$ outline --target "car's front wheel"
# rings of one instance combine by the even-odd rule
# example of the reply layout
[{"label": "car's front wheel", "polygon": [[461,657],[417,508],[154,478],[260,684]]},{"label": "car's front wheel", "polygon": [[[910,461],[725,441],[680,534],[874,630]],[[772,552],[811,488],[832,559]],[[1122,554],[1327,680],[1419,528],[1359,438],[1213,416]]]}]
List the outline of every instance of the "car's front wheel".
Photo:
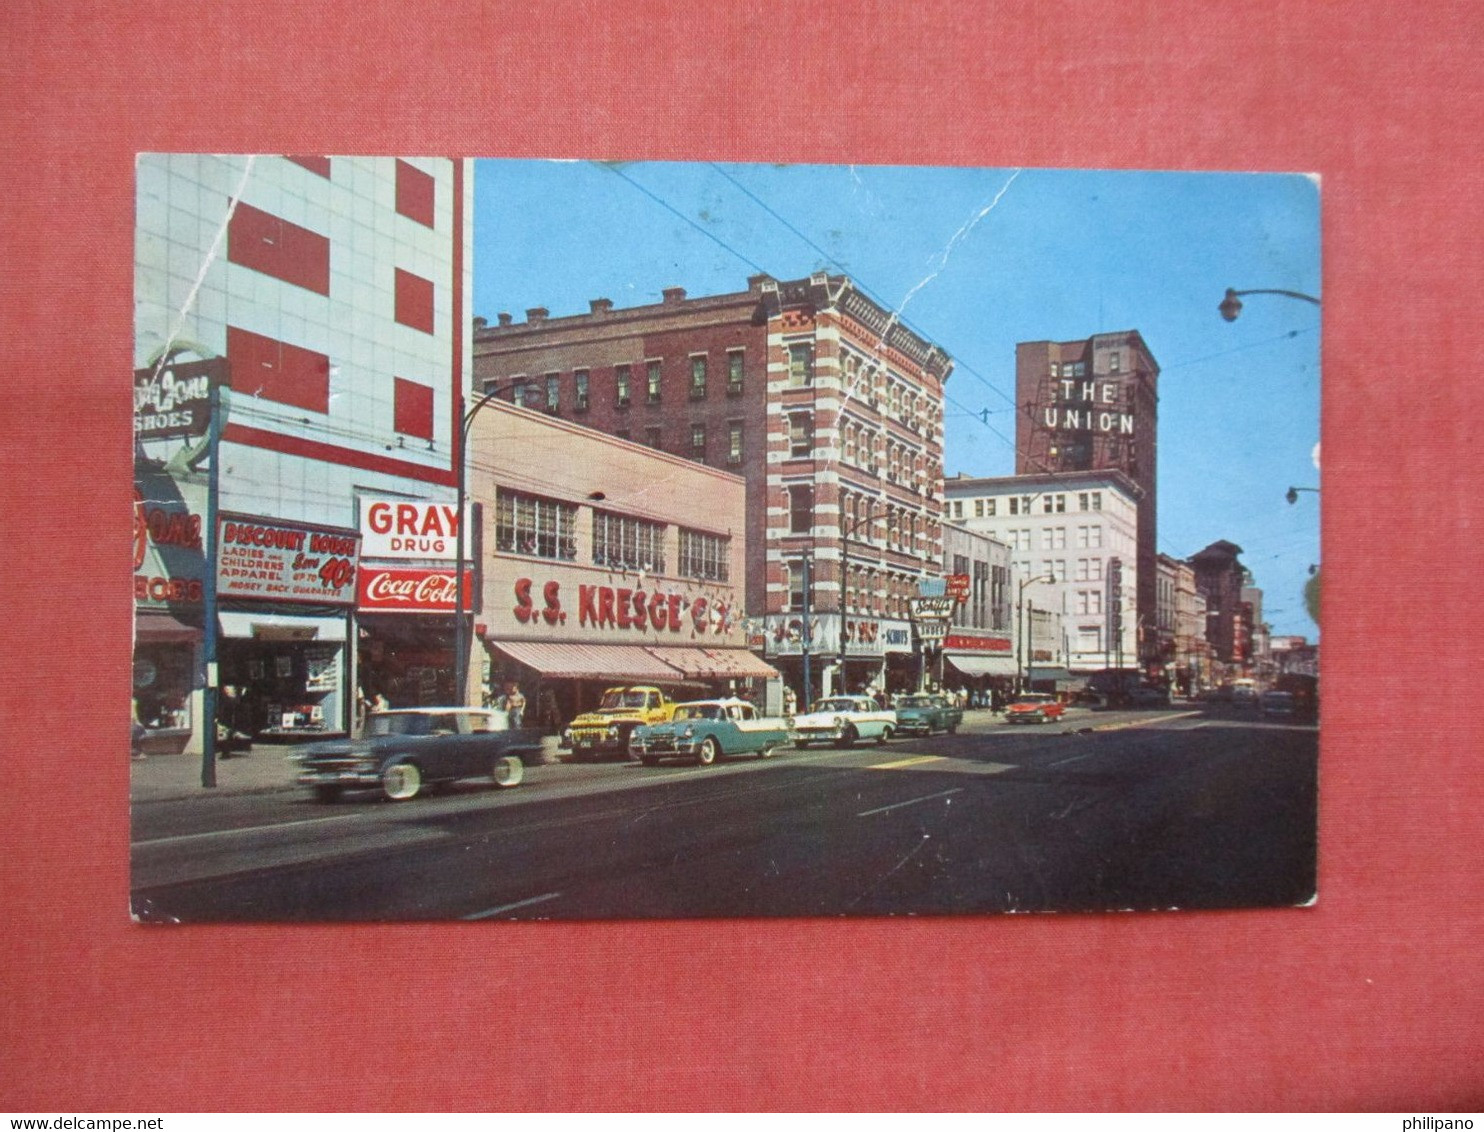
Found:
[{"label": "car's front wheel", "polygon": [[524,765],[520,757],[511,755],[495,757],[492,763],[491,778],[497,788],[507,788],[517,786],[523,779]]},{"label": "car's front wheel", "polygon": [[703,741],[697,753],[696,759],[698,764],[704,766],[712,765],[716,761],[719,751],[716,741],[712,737],[707,737]]},{"label": "car's front wheel", "polygon": [[383,793],[389,801],[405,801],[416,797],[422,786],[422,776],[419,768],[414,763],[402,762],[389,767],[382,773],[381,780]]}]

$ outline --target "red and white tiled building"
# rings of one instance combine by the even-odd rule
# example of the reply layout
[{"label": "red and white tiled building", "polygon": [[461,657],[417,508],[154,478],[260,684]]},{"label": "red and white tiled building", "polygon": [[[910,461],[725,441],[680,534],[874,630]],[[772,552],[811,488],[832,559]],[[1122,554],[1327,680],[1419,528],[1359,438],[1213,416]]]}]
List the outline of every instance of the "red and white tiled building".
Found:
[{"label": "red and white tiled building", "polygon": [[[272,735],[332,732],[351,726],[359,688],[406,703],[451,695],[452,601],[407,613],[366,591],[379,565],[421,580],[425,596],[451,577],[453,503],[460,419],[472,371],[467,299],[471,283],[472,177],[461,158],[231,156],[147,154],[138,158],[135,288],[136,409],[160,410],[159,382],[141,395],[139,372],[168,377],[169,363],[225,357],[231,370],[220,449],[220,670],[224,722]],[[136,438],[136,703],[145,725],[201,738],[201,530],[206,484],[201,440]],[[389,554],[383,562],[361,554],[362,537],[387,534],[372,528],[403,503],[420,515],[418,537],[392,550],[386,538],[367,543]],[[325,568],[343,559],[351,570]]]}]

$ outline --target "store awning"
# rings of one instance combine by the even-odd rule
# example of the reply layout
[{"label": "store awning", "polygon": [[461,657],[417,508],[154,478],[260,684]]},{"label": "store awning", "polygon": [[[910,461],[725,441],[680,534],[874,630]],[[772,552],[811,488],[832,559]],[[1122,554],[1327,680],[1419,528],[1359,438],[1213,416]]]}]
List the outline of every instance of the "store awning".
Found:
[{"label": "store awning", "polygon": [[582,645],[567,643],[515,641],[489,641],[492,646],[512,659],[548,677],[563,679],[626,680],[646,680],[658,683],[672,683],[702,680],[756,677],[771,678],[777,675],[774,669],[743,648],[711,649],[692,647],[647,646],[608,644]]},{"label": "store awning", "polygon": [[193,642],[202,636],[202,628],[188,625],[166,612],[138,611],[135,620],[135,643],[157,644]]},{"label": "store awning", "polygon": [[699,679],[732,679],[755,678],[770,679],[778,676],[777,670],[745,649],[739,648],[716,649],[693,647],[656,646],[645,649],[687,677]]},{"label": "store awning", "polygon": [[551,678],[631,681],[673,682],[682,677],[681,673],[666,664],[641,646],[621,645],[582,645],[562,643],[492,640],[491,645],[514,660]]},{"label": "store awning", "polygon": [[286,641],[305,640],[332,642],[345,642],[347,635],[346,619],[342,617],[309,616],[221,611],[218,616],[222,636],[228,638],[255,638]]},{"label": "store awning", "polygon": [[945,658],[959,672],[965,676],[975,678],[990,676],[1005,676],[1012,677],[1016,675],[1016,664],[1014,658],[950,652],[945,652]]}]

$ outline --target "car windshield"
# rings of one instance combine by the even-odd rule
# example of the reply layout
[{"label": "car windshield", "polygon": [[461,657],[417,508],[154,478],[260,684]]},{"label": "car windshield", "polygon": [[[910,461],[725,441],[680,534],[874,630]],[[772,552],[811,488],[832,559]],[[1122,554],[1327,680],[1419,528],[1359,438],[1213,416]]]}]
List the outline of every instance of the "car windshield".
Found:
[{"label": "car windshield", "polygon": [[642,708],[646,706],[648,694],[642,691],[626,690],[617,690],[605,693],[601,702],[601,708],[606,709],[631,708]]},{"label": "car windshield", "polygon": [[1041,705],[1052,702],[1053,698],[1050,694],[1023,694],[1014,701],[1017,704]]},{"label": "car windshield", "polygon": [[678,706],[673,717],[678,721],[702,719],[714,720],[721,717],[721,707],[716,704],[705,703],[701,704],[686,704]]},{"label": "car windshield", "polygon": [[832,698],[817,701],[814,706],[814,712],[846,712],[859,709],[857,701],[847,698]]},{"label": "car windshield", "polygon": [[929,707],[934,705],[934,701],[931,697],[924,695],[908,695],[900,698],[898,701],[898,707]]}]

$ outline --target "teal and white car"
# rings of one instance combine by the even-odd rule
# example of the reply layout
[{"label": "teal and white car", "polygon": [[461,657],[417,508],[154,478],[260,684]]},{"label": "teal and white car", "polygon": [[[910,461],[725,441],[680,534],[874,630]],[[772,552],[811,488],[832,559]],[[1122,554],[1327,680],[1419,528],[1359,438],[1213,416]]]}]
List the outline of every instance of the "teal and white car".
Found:
[{"label": "teal and white car", "polygon": [[740,699],[716,699],[681,703],[675,707],[673,718],[668,722],[637,727],[630,740],[630,753],[647,766],[657,765],[662,759],[688,759],[704,766],[712,765],[721,757],[752,754],[760,758],[768,758],[775,748],[789,741],[790,733],[786,720],[759,716],[753,705]]},{"label": "teal and white car", "polygon": [[802,749],[813,742],[829,742],[841,747],[850,747],[858,740],[873,740],[879,743],[886,743],[897,730],[898,720],[895,710],[880,708],[872,698],[864,696],[833,696],[816,701],[810,712],[796,716],[793,721],[794,745]]}]

